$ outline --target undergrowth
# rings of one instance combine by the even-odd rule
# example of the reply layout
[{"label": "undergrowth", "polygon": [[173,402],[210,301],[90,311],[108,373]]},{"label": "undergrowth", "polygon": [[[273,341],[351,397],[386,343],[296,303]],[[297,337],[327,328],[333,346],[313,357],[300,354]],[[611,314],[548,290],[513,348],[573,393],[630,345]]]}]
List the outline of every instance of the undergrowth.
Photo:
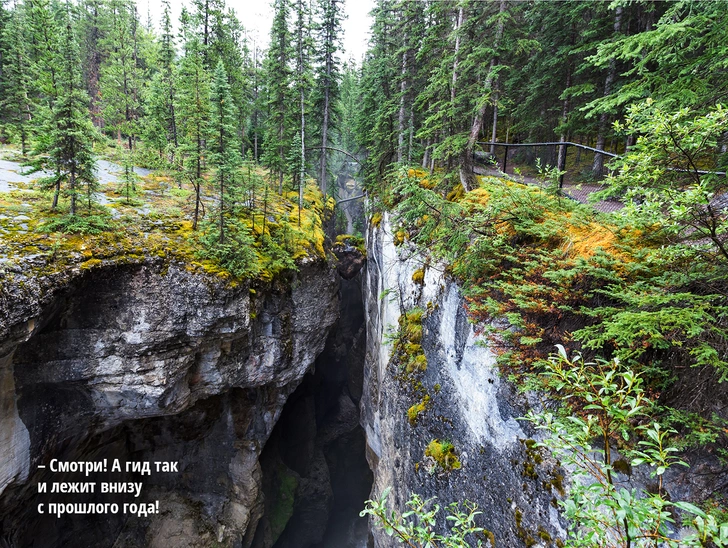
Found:
[{"label": "undergrowth", "polygon": [[[683,410],[682,421],[676,415],[671,422],[690,441],[703,445],[723,441],[725,431],[714,424],[704,395],[728,376],[728,296],[725,291],[726,267],[711,258],[701,246],[670,245],[658,221],[640,222],[627,216],[598,214],[590,207],[540,189],[493,177],[481,177],[479,187],[468,193],[444,179],[437,181],[421,170],[402,169],[394,174],[392,200],[395,240],[411,242],[423,252],[448,264],[448,272],[460,282],[470,319],[489,338],[504,373],[522,378],[539,371],[538,361],[549,354],[557,344],[563,344],[569,352],[579,351],[587,358],[614,358],[643,375],[650,394],[665,404],[663,415],[670,406]],[[700,416],[702,436],[688,436],[689,424],[693,424]],[[705,374],[697,380],[693,372],[697,369]],[[691,382],[689,395],[681,387]]]}]

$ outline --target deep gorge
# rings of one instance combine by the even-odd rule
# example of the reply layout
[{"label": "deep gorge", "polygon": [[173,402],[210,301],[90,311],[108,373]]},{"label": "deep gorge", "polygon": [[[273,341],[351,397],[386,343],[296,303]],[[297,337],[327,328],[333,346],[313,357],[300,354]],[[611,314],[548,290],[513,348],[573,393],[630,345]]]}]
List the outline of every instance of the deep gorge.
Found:
[{"label": "deep gorge", "polygon": [[[268,548],[390,547],[391,539],[357,516],[369,494],[393,486],[392,501],[400,506],[412,491],[446,502],[468,498],[484,509],[489,537],[499,545],[517,546],[538,534],[559,535],[560,527],[549,490],[523,472],[528,456],[525,431],[515,421],[523,405],[510,386],[499,381],[487,349],[477,346],[454,284],[430,267],[419,284],[411,276],[422,265],[417,255],[396,251],[387,221],[368,230],[368,263],[339,264],[348,281],[323,262],[308,264],[290,278],[269,284],[229,286],[171,264],[148,262],[69,272],[43,289],[31,278],[7,315],[26,319],[7,329],[3,362],[3,407],[13,414],[3,414],[4,450],[14,451],[14,458],[3,457],[0,535],[6,547],[87,545],[116,547],[217,546]],[[143,481],[143,500],[160,500],[161,514],[146,517],[38,515],[36,505],[43,501],[123,501],[125,496],[37,494],[38,482],[80,481],[76,474],[52,474],[37,467],[53,458],[64,460],[179,461],[179,475],[98,474],[87,481]],[[402,313],[415,305],[430,310],[423,322],[423,348],[429,364],[413,391],[390,365],[391,346],[383,341]],[[432,438],[449,439],[456,447],[463,469],[444,471],[423,452]],[[408,409],[421,398],[424,390],[431,401],[415,422],[408,420]],[[547,460],[538,474],[554,474]],[[382,298],[389,290],[399,297]]]}]

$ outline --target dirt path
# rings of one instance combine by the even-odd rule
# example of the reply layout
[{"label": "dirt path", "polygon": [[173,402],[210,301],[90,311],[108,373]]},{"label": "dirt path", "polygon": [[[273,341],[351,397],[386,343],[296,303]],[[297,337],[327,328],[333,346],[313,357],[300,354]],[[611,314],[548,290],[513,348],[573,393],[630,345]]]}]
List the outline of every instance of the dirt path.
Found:
[{"label": "dirt path", "polygon": [[[573,184],[566,182],[563,187],[564,194],[575,200],[585,204],[590,204],[595,210],[607,213],[617,211],[625,206],[620,202],[612,200],[590,203],[589,198],[590,195],[605,188],[602,184]],[[505,174],[498,169],[476,166],[475,170],[477,174],[499,177],[506,177],[520,183],[538,186],[543,186],[543,182],[535,177],[520,175]]]}]

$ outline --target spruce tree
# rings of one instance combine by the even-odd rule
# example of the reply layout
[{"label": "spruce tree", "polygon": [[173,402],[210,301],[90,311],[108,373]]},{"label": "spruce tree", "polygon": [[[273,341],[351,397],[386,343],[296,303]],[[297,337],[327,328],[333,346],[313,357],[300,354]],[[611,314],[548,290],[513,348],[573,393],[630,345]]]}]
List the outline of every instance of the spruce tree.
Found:
[{"label": "spruce tree", "polygon": [[3,80],[3,94],[2,105],[9,123],[14,129],[20,142],[22,155],[26,156],[35,107],[32,102],[32,69],[28,45],[28,26],[25,19],[25,12],[16,4],[7,23],[3,29],[2,38],[4,49],[2,72]]},{"label": "spruce tree", "polygon": [[139,23],[135,5],[128,0],[109,0],[105,7],[104,21],[105,25],[105,37],[102,44],[108,55],[101,67],[100,87],[103,100],[104,123],[107,127],[115,131],[119,140],[125,135],[129,151],[134,149],[134,141],[140,132],[138,122],[141,112],[142,86],[142,73],[139,62]]},{"label": "spruce tree", "polygon": [[210,92],[209,77],[204,65],[203,48],[200,39],[185,26],[185,17],[182,17],[182,24],[185,41],[184,48],[184,55],[181,61],[179,73],[179,120],[181,161],[185,173],[194,186],[195,192],[195,205],[193,221],[193,229],[197,229],[202,207],[202,193],[204,182],[203,174],[210,115]]},{"label": "spruce tree", "polygon": [[268,113],[264,150],[264,162],[270,169],[272,174],[278,181],[278,191],[282,194],[284,174],[288,172],[287,158],[293,136],[293,119],[297,104],[291,84],[292,76],[291,66],[292,57],[291,36],[288,26],[289,0],[274,0],[274,17],[271,33],[271,42],[265,62]]},{"label": "spruce tree", "polygon": [[159,56],[160,65],[160,77],[165,94],[165,126],[168,137],[176,149],[178,145],[177,122],[175,109],[176,97],[176,79],[175,62],[176,54],[174,41],[174,37],[172,31],[169,0],[163,0],[164,9],[162,19],[162,31]]},{"label": "spruce tree", "polygon": [[341,22],[343,15],[343,0],[318,0],[318,7],[320,19],[317,36],[318,49],[317,54],[317,68],[315,92],[315,111],[318,115],[317,124],[320,129],[321,154],[319,168],[319,183],[322,191],[326,196],[328,183],[327,159],[327,148],[330,144],[331,133],[338,123],[338,114],[336,110],[339,98],[340,72],[340,60],[337,53],[341,47]]},{"label": "spruce tree", "polygon": [[298,96],[299,116],[299,127],[291,149],[291,169],[293,181],[298,183],[299,197],[299,227],[301,223],[300,214],[303,207],[303,191],[305,183],[306,167],[305,153],[306,147],[306,119],[310,110],[310,93],[313,83],[313,77],[311,61],[314,50],[313,38],[311,34],[311,14],[306,0],[296,0],[294,6],[295,21],[293,37],[295,56],[294,86]]},{"label": "spruce tree", "polygon": [[[90,119],[88,110],[89,98],[83,87],[80,72],[80,61],[78,47],[72,30],[70,16],[66,11],[60,43],[62,44],[60,63],[57,69],[57,96],[52,109],[52,114],[39,138],[35,152],[37,156],[33,166],[37,169],[45,169],[53,172],[53,175],[43,180],[47,187],[65,188],[70,201],[69,213],[71,218],[69,223],[74,223],[81,189],[85,186],[86,201],[90,212],[94,192],[98,185],[95,175],[95,157],[93,153],[93,140],[96,133]],[[54,206],[57,201],[57,195],[54,199]]]},{"label": "spruce tree", "polygon": [[210,93],[211,113],[208,142],[210,154],[210,165],[215,169],[215,178],[219,203],[218,220],[218,240],[220,245],[224,244],[227,219],[231,214],[236,202],[240,199],[238,185],[239,169],[242,162],[237,141],[237,133],[235,125],[235,112],[226,72],[222,60],[219,60],[211,83]]},{"label": "spruce tree", "polygon": [[247,225],[241,217],[244,195],[242,186],[241,161],[235,123],[235,111],[227,75],[222,60],[219,60],[212,80],[210,97],[211,115],[208,140],[210,163],[214,170],[214,180],[217,188],[218,206],[217,218],[203,235],[202,240],[206,248],[206,254],[217,261],[234,275],[241,277],[256,275],[259,271],[257,256],[253,248],[255,242]]}]

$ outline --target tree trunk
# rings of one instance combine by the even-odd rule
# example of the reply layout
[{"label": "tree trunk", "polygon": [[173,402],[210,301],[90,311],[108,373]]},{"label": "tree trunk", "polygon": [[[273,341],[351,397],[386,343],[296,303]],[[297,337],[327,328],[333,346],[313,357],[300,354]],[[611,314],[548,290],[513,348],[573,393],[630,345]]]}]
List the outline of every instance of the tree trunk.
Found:
[{"label": "tree trunk", "polygon": [[[405,120],[406,116],[406,93],[407,85],[406,81],[407,69],[407,56],[408,52],[405,46],[402,56],[400,91],[400,100],[398,120],[398,137],[397,158],[397,162],[401,164],[404,157]],[[407,35],[405,32],[404,43],[407,44]]]},{"label": "tree trunk", "polygon": [[460,6],[458,14],[457,24],[455,28],[456,37],[454,53],[453,71],[451,85],[451,104],[454,104],[456,93],[456,86],[458,74],[460,39],[459,29],[460,29],[463,23],[464,10],[463,6]]},{"label": "tree trunk", "polygon": [[303,205],[303,198],[305,174],[305,99],[304,90],[301,88],[300,97],[301,121],[301,152],[299,176],[299,183],[298,226],[301,227],[301,212]]},{"label": "tree trunk", "polygon": [[[564,170],[566,159],[566,151],[567,147],[561,144],[558,148],[557,168],[561,171]],[[561,118],[562,126],[566,125],[570,108],[570,100],[568,96],[563,100],[562,107],[562,114]],[[567,72],[565,85],[565,89],[571,88],[571,83],[572,73],[571,66],[570,63],[567,67]],[[568,136],[566,130],[562,128],[559,141],[563,143],[567,141]]]},{"label": "tree trunk", "polygon": [[[475,185],[475,176],[473,170],[474,164],[473,160],[474,148],[478,138],[483,123],[483,119],[488,104],[488,100],[482,100],[482,104],[475,116],[472,124],[466,147],[461,157],[460,168],[460,180],[465,190],[469,191],[473,189]],[[495,77],[493,73],[494,68],[498,62],[498,57],[497,52],[504,30],[504,26],[503,17],[499,17],[493,44],[494,49],[496,53],[491,59],[489,71],[483,86],[484,94],[489,95],[493,87],[493,81]],[[501,15],[507,10],[507,0],[501,0],[499,7],[499,15]],[[494,111],[494,119],[493,130],[495,131],[497,116],[497,111]],[[491,148],[494,153],[494,147]]]},{"label": "tree trunk", "polygon": [[75,172],[72,170],[70,174],[70,184],[69,182],[70,190],[70,215],[75,216],[77,211],[76,202],[76,181]]},{"label": "tree trunk", "polygon": [[425,144],[423,157],[422,164],[423,169],[427,169],[429,168],[430,158],[430,139],[428,139]]},{"label": "tree trunk", "polygon": [[[605,134],[607,130],[609,118],[609,113],[604,112],[600,115],[599,122],[599,126],[595,148],[603,151],[606,138]],[[604,87],[604,97],[608,96],[611,92],[612,86],[616,77],[616,60],[612,58],[610,61]],[[592,168],[592,172],[595,178],[602,178],[604,169],[604,156],[596,152]],[[621,28],[621,22],[623,11],[623,7],[619,6],[615,9],[614,31],[617,35]]]},{"label": "tree trunk", "polygon": [[61,181],[57,180],[54,186],[55,186],[53,198],[52,205],[51,209],[54,210],[57,208],[59,199],[60,189],[60,182]]},{"label": "tree trunk", "polygon": [[322,129],[322,151],[320,163],[320,188],[325,198],[327,191],[326,169],[327,167],[327,152],[326,148],[328,144],[329,109],[330,94],[329,86],[331,69],[331,65],[327,61],[327,66],[326,70],[327,78],[326,84],[324,90],[324,103]]}]

